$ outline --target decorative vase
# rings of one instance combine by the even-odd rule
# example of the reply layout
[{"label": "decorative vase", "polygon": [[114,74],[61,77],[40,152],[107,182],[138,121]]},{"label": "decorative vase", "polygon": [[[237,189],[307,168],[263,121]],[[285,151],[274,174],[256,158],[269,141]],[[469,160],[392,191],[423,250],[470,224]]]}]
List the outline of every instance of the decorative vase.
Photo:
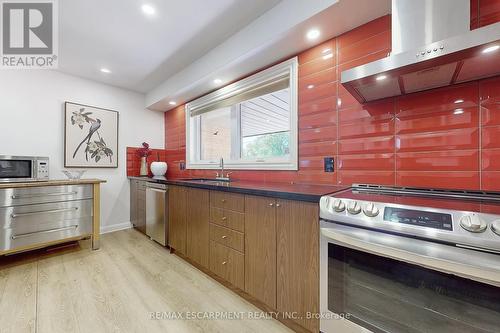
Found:
[{"label": "decorative vase", "polygon": [[168,167],[166,162],[152,162],[150,166],[151,171],[154,176],[159,177],[163,176],[166,174],[167,170]]},{"label": "decorative vase", "polygon": [[148,174],[147,160],[146,157],[141,157],[140,175],[141,176],[147,176]]}]

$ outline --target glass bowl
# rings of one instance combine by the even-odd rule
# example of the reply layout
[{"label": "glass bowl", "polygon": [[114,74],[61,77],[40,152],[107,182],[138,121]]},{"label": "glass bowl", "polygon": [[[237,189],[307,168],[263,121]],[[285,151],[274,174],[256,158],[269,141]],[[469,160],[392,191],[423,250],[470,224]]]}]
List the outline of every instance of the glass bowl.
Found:
[{"label": "glass bowl", "polygon": [[73,180],[77,180],[81,179],[82,175],[87,171],[85,170],[78,170],[72,171],[66,170],[62,170],[62,172],[69,178],[67,179]]}]

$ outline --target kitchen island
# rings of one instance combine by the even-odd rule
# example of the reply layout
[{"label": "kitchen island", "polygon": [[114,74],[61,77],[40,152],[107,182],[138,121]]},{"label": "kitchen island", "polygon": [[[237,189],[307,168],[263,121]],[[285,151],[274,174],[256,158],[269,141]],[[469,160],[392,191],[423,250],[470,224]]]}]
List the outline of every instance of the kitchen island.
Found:
[{"label": "kitchen island", "polygon": [[52,180],[40,182],[13,182],[0,184],[0,224],[2,228],[0,232],[0,255],[15,253],[88,238],[92,239],[92,249],[98,249],[100,236],[100,184],[106,181],[98,179],[83,179],[79,180]]}]

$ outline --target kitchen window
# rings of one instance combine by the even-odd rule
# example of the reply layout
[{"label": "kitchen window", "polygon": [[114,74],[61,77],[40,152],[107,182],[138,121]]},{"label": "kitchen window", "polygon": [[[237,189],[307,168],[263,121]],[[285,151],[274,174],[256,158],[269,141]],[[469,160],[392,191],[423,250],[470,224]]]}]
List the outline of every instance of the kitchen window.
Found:
[{"label": "kitchen window", "polygon": [[297,59],[293,58],[263,71],[213,92],[186,105],[186,156],[188,169],[218,169],[223,157],[225,166],[230,169],[285,170],[297,170],[298,165],[297,108]]}]

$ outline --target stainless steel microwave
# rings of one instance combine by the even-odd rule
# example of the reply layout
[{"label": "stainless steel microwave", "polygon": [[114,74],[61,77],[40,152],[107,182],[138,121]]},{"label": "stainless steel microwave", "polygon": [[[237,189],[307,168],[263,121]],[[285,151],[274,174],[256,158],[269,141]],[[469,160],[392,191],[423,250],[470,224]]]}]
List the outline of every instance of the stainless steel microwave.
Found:
[{"label": "stainless steel microwave", "polygon": [[4,156],[0,155],[0,182],[16,182],[39,181],[45,181],[49,180],[49,157],[37,157],[15,156]]}]

